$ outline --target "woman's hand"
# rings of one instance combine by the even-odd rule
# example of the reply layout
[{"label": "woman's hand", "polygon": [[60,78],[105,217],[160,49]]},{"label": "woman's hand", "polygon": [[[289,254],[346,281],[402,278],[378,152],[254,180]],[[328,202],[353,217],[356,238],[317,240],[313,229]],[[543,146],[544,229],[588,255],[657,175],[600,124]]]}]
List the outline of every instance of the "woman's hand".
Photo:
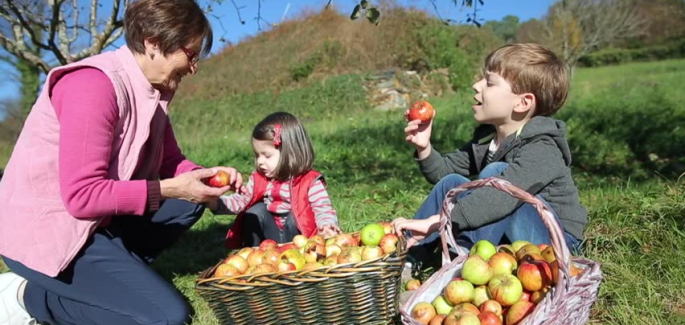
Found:
[{"label": "woman's hand", "polygon": [[229,190],[234,192],[238,192],[242,194],[241,191],[246,190],[243,184],[243,180],[241,175],[235,168],[231,167],[215,166],[210,169],[220,170],[225,172],[229,174],[231,182],[229,185]]},{"label": "woman's hand", "polygon": [[395,230],[395,233],[399,235],[404,233],[402,232],[406,230],[411,231],[412,236],[407,239],[407,247],[413,246],[430,234],[438,230],[440,223],[440,214],[434,215],[426,219],[412,219],[398,218],[392,221],[392,225]]},{"label": "woman's hand", "polygon": [[318,228],[318,234],[323,236],[326,239],[334,236],[338,234],[342,233],[342,231],[337,224],[330,224],[332,225],[327,225]]},{"label": "woman's hand", "polygon": [[[228,191],[242,186],[242,178],[234,168],[220,167],[209,169],[199,169],[188,172],[169,179],[165,179],[160,182],[161,193],[162,199],[173,198],[180,199],[195,203],[205,203],[216,199],[223,194]],[[219,169],[226,171],[231,177],[232,183],[227,186],[219,188],[208,187],[203,180],[216,174]]]}]

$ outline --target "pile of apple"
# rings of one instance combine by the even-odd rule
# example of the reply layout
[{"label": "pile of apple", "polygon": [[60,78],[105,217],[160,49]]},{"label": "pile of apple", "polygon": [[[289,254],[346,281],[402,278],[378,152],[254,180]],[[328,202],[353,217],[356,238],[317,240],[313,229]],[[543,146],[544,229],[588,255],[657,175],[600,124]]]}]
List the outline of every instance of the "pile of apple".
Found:
[{"label": "pile of apple", "polygon": [[[517,325],[527,316],[552,288],[558,279],[558,266],[553,247],[545,244],[535,245],[525,241],[517,241],[509,245],[503,245],[498,248],[490,242],[484,240],[475,243],[461,269],[461,276],[451,280],[444,289],[432,302],[420,302],[411,309],[411,317],[423,324],[438,325]],[[571,275],[576,276],[583,270],[575,267],[572,262]],[[417,286],[414,282],[408,282],[407,285]]]},{"label": "pile of apple", "polygon": [[295,271],[321,268],[339,264],[354,263],[379,258],[395,252],[399,238],[394,232],[390,222],[370,223],[355,233],[344,233],[326,239],[319,234],[308,238],[302,235],[296,235],[292,242],[280,245],[275,241],[269,239],[262,241],[258,247],[246,247],[228,256],[216,269],[214,273],[214,277],[230,277],[253,274]]}]

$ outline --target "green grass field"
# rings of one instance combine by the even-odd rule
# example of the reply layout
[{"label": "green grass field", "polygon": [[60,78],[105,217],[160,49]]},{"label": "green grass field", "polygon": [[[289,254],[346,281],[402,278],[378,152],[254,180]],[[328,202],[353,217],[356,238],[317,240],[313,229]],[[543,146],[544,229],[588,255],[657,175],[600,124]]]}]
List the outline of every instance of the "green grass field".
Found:
[{"label": "green grass field", "polygon": [[[591,322],[598,324],[685,324],[685,208],[683,197],[685,189],[678,176],[685,171],[685,93],[681,88],[685,83],[685,60],[676,60],[576,70],[569,104],[556,116],[568,122],[570,143],[574,156],[574,170],[582,201],[589,208],[590,220],[586,233],[584,257],[601,262],[605,278],[600,289],[599,298],[592,311]],[[316,168],[326,174],[330,192],[344,230],[353,231],[370,222],[412,216],[431,187],[420,174],[412,158],[412,148],[404,142],[402,112],[371,112],[366,105],[358,75],[332,77],[314,86],[273,94],[234,95],[218,101],[201,101],[177,106],[171,115],[179,143],[188,157],[204,165],[226,165],[238,167],[245,175],[252,171],[252,153],[248,140],[252,126],[265,115],[276,110],[288,110],[304,121],[313,141],[317,155]],[[225,254],[220,242],[233,218],[208,214],[174,247],[162,255],[153,266],[187,296],[196,310],[194,324],[218,324],[210,310],[193,289],[197,273],[210,266]],[[470,111],[471,93],[431,99],[438,112],[433,139],[436,148],[444,152],[454,149],[467,140],[474,125]],[[4,147],[0,153],[10,154]]]}]

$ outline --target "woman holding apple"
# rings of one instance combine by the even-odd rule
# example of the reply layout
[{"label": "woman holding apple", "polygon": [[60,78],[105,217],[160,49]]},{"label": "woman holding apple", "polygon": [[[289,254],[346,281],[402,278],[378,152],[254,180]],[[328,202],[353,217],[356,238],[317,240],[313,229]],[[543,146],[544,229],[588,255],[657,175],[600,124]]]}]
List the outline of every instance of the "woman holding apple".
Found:
[{"label": "woman holding apple", "polygon": [[[25,124],[0,184],[0,254],[12,272],[0,275],[0,324],[34,324],[38,322],[53,324],[185,324],[189,319],[190,309],[183,296],[149,267],[154,258],[178,240],[202,215],[205,203],[242,186],[242,178],[233,167],[203,168],[185,158],[178,146],[167,113],[167,107],[184,76],[197,73],[199,57],[211,51],[212,29],[202,10],[194,0],[138,0],[129,5],[123,18],[127,46],[52,70]],[[215,175],[219,171],[228,172],[231,182],[219,188],[205,185],[204,180]]]}]

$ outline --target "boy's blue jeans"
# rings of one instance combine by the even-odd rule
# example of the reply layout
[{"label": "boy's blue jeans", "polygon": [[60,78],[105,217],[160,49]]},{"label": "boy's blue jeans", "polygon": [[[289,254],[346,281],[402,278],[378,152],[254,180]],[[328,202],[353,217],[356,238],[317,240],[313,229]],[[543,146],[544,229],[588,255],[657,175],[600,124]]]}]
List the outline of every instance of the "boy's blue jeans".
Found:
[{"label": "boy's blue jeans", "polygon": [[[460,246],[469,249],[479,240],[488,240],[496,245],[500,244],[505,235],[509,241],[524,240],[537,244],[543,243],[551,244],[549,231],[543,223],[536,209],[528,203],[524,203],[511,214],[502,219],[473,230],[462,231],[456,235],[455,239]],[[450,174],[441,179],[434,187],[412,219],[426,219],[432,215],[439,214],[448,191],[470,181],[466,177],[456,174]],[[479,175],[480,179],[500,175],[509,165],[503,162],[494,162],[485,167]],[[572,252],[579,247],[579,241],[571,235],[565,232],[566,242]],[[418,245],[428,245],[439,239],[439,233],[435,232],[424,239]],[[558,216],[541,197],[536,196],[543,201],[558,220]],[[469,191],[459,193],[458,198],[468,195]]]}]

